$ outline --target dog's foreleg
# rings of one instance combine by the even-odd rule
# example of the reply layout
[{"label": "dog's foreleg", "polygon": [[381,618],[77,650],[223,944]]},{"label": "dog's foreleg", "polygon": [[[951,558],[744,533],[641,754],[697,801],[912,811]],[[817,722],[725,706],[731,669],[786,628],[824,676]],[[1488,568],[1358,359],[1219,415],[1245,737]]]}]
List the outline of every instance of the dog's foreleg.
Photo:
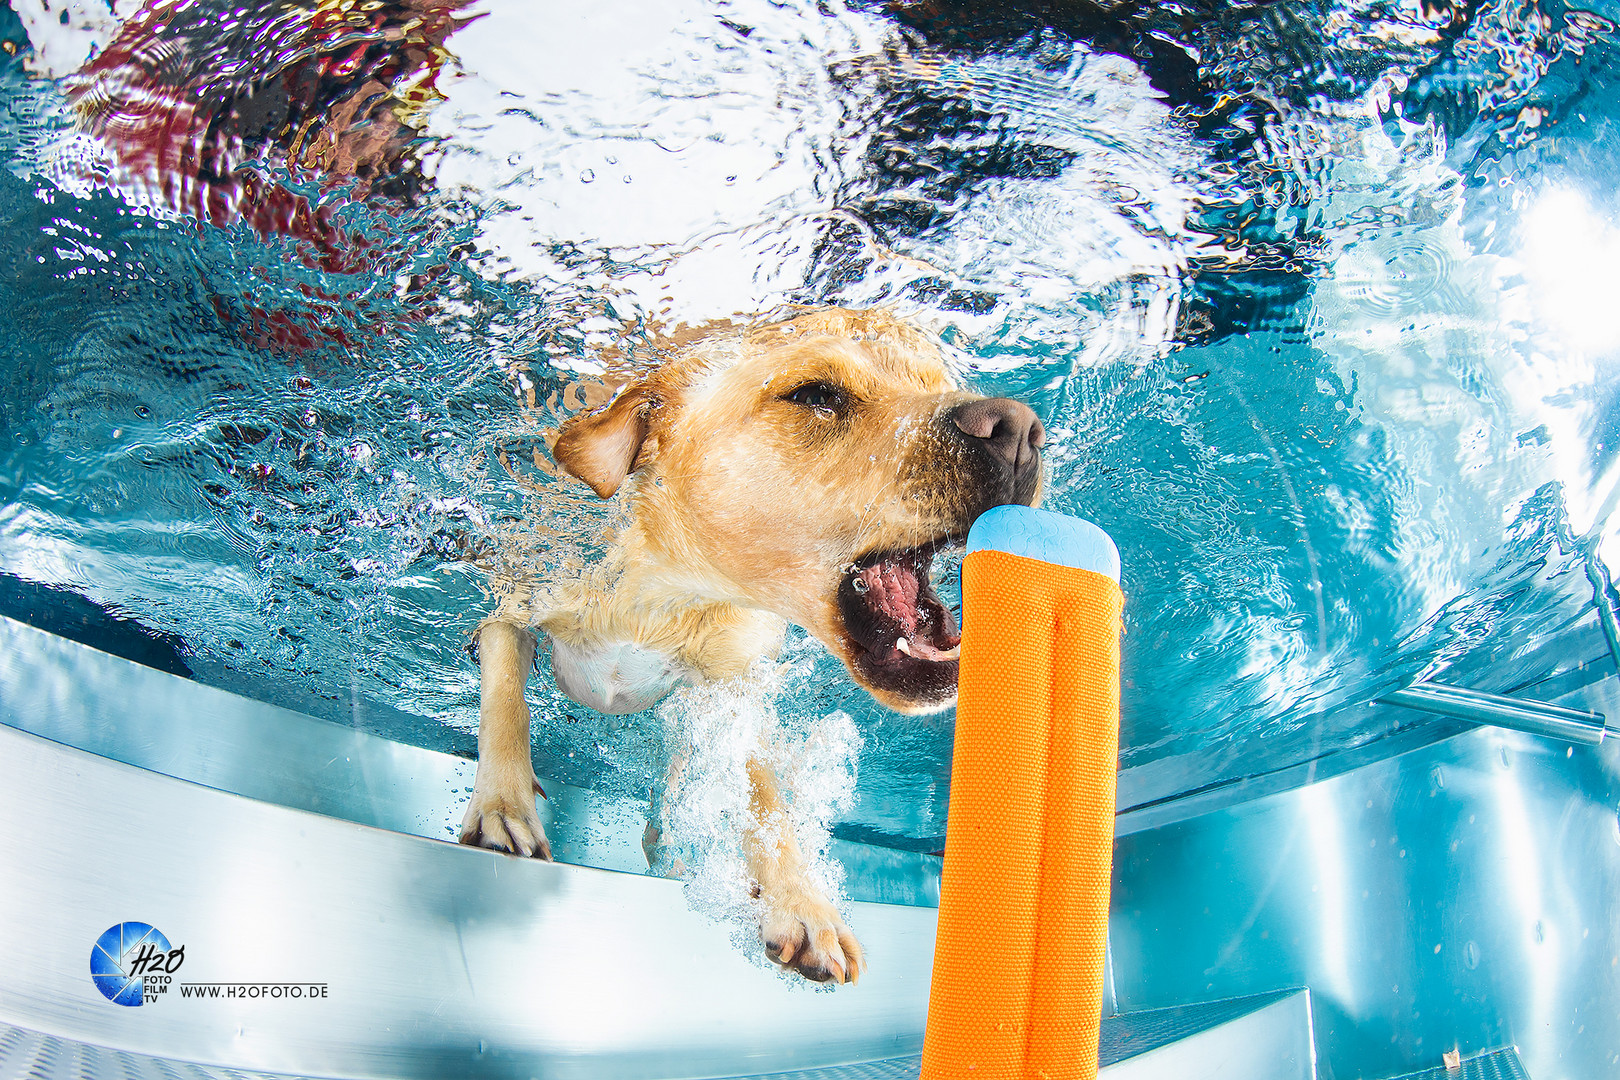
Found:
[{"label": "dog's foreleg", "polygon": [[865,964],[862,948],[827,897],[808,879],[804,857],[796,839],[790,808],[783,801],[774,771],[769,764],[755,757],[749,760],[750,804],[755,826],[744,830],[743,850],[765,909],[760,932],[769,958],[795,970],[814,981],[857,982]]},{"label": "dog's foreleg", "polygon": [[530,748],[530,714],[524,695],[538,640],[530,630],[514,623],[492,620],[483,625],[477,638],[480,670],[480,721],[478,735],[478,761],[472,798],[465,815],[460,836],[460,842],[550,860],[551,851],[536,809],[535,794],[543,794],[533,769]]}]

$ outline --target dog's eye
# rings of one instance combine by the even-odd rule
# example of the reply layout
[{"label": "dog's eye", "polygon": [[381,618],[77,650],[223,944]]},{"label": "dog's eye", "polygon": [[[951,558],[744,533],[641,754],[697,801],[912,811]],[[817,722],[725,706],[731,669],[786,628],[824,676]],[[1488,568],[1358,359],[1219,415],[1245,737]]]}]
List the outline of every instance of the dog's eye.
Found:
[{"label": "dog's eye", "polygon": [[842,408],[845,402],[844,394],[837,388],[820,383],[812,383],[801,387],[787,395],[787,399],[797,404],[814,409],[836,411]]}]

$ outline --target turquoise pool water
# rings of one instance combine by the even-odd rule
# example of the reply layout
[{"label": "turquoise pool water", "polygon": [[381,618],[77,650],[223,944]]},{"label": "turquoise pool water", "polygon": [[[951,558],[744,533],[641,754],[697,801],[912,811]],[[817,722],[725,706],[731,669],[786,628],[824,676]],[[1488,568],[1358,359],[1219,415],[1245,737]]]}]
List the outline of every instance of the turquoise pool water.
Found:
[{"label": "turquoise pool water", "polygon": [[[1415,719],[1370,701],[1419,676],[1551,698],[1613,668],[1593,600],[1615,548],[1620,150],[1613,5],[1404,3],[1073,5],[706,3],[446,3],[169,6],[13,0],[3,20],[0,229],[0,597],[11,614],[82,621],[89,636],[132,635],[202,680],[430,747],[470,751],[478,682],[464,644],[487,607],[481,585],[490,560],[589,558],[616,509],[554,473],[545,444],[563,418],[603,398],[603,380],[655,365],[666,337],[715,320],[759,318],[794,304],[893,305],[945,336],[970,386],[1032,403],[1050,432],[1048,506],[1099,522],[1121,548],[1127,598],[1121,792],[1138,803],[1351,747]],[[948,789],[950,718],[902,718],[872,705],[819,645],[794,638],[784,708],[803,722],[846,711],[863,741],[856,795],[834,832],[924,851],[939,847]],[[542,671],[533,684],[541,774],[622,793],[644,792],[662,768],[661,725],[573,707]]]}]

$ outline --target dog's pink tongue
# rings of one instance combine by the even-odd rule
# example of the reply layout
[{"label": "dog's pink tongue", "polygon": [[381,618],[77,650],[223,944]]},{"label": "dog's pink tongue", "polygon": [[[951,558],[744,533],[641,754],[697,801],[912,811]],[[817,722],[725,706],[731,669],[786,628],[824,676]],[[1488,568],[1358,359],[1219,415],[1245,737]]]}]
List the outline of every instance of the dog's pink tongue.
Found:
[{"label": "dog's pink tongue", "polygon": [[909,636],[915,631],[918,618],[918,599],[921,587],[917,575],[909,569],[889,562],[882,562],[866,568],[859,573],[858,580],[864,582],[866,601],[871,608],[899,624],[902,636]]}]

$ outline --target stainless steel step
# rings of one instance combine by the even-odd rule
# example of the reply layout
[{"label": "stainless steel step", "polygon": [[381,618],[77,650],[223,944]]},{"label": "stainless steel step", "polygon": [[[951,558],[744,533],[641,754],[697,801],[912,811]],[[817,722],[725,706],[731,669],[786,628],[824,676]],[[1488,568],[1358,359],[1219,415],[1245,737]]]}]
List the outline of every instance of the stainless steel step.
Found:
[{"label": "stainless steel step", "polygon": [[[1102,1019],[1099,1044],[1099,1076],[1104,1080],[1315,1080],[1313,1038],[1308,991],[1300,989],[1187,1006],[1145,1011]],[[910,1057],[828,1069],[757,1077],[752,1080],[917,1080],[921,1057]]]},{"label": "stainless steel step", "polygon": [[[856,902],[849,913],[874,962],[859,986],[821,992],[779,974],[732,940],[740,930],[693,913],[678,881],[510,857],[368,827],[204,788],[0,727],[0,997],[0,1022],[93,1045],[155,1057],[244,1070],[328,1077],[715,1077],[877,1060],[920,1051],[936,915],[934,909]],[[153,1002],[130,1008],[107,1000],[92,979],[93,948],[108,929],[136,920],[162,932],[162,950],[184,948],[182,965]],[[218,996],[185,996],[181,984],[221,987]]]},{"label": "stainless steel step", "polygon": [[1304,988],[1195,1005],[1135,1012],[1104,1020],[1100,1048],[1101,1074],[1111,1080],[1171,1080],[1196,1077],[1202,1080],[1314,1080],[1316,1073],[1310,995]]},{"label": "stainless steel step", "polygon": [[264,1073],[214,1067],[126,1052],[0,1023],[0,1080],[102,1080],[107,1077],[122,1080],[303,1080]]},{"label": "stainless steel step", "polygon": [[[1102,1026],[1100,1075],[1108,1080],[1213,1080],[1228,1077],[1246,1080],[1313,1080],[1308,994],[1296,991],[1104,1019]],[[300,1080],[304,1078],[204,1064],[122,1051],[0,1023],[0,1080],[93,1080],[116,1077],[122,1080]],[[883,1060],[756,1075],[752,1080],[917,1080],[921,1057],[910,1055]],[[1523,1073],[1470,1073],[1466,1080],[1513,1080]]]},{"label": "stainless steel step", "polygon": [[[690,912],[677,882],[585,868],[535,863],[371,828],[235,796],[111,761],[16,730],[0,728],[0,908],[0,953],[9,959],[0,981],[4,1068],[20,1076],[193,1076],[432,1077],[436,1076],[693,1077],[780,1074],[779,1080],[853,1080],[915,1076],[931,963],[934,910],[858,902],[852,914],[878,963],[860,986],[821,993],[793,984],[742,955],[728,930]],[[1104,1075],[1116,1080],[1155,1077],[1309,1080],[1312,1076],[1309,995],[1300,992],[1108,1019],[1103,1034]],[[163,993],[134,1009],[107,1001],[92,980],[92,949],[106,929],[134,919],[159,929],[185,956]],[[297,985],[313,988],[300,1001],[248,990]],[[221,996],[183,997],[181,985],[225,987]]]},{"label": "stainless steel step", "polygon": [[[872,860],[851,876],[912,905],[856,902],[851,913],[874,962],[861,986],[818,992],[785,978],[736,946],[737,931],[690,912],[679,883],[627,872],[517,860],[444,842],[471,764],[338,727],[141,667],[5,619],[0,622],[0,946],[0,1075],[412,1077],[416,1076],[691,1077],[771,1075],[781,1080],[868,1080],[916,1076],[932,957],[938,860],[843,846],[838,857]],[[1105,1020],[1101,1057],[1108,1077],[1309,1077],[1309,998],[1301,991]],[[134,1009],[107,1000],[91,976],[92,949],[108,929],[135,922],[160,929],[164,947],[185,949],[166,991]],[[580,861],[638,869],[639,813],[557,785],[551,807],[558,850]],[[223,997],[182,997],[181,984],[219,987]]]},{"label": "stainless steel step", "polygon": [[[398,832],[441,840],[455,838],[476,767],[470,760],[390,740],[157,671],[0,615],[0,723],[117,761],[254,799]],[[557,861],[640,874],[647,866],[641,842],[648,811],[646,799],[614,797],[542,776],[548,797],[538,807]],[[938,907],[939,857],[834,840],[831,853],[846,867],[852,899]]]},{"label": "stainless steel step", "polygon": [[[269,1073],[203,1065],[105,1048],[0,1023],[0,1080],[320,1080],[324,1078]],[[920,1057],[911,1057],[766,1075],[732,1080],[917,1080]]]},{"label": "stainless steel step", "polygon": [[1613,897],[1620,894],[1620,741],[1582,748],[1496,728],[1479,728],[1302,788],[1122,836],[1116,841],[1110,935],[1116,996],[1121,1008],[1249,993],[1286,983],[1310,986],[1319,1053],[1336,1077],[1386,1077],[1435,1066],[1449,1047],[1471,1054],[1511,1043],[1532,1075],[1620,1076],[1620,925],[1613,917]]}]

